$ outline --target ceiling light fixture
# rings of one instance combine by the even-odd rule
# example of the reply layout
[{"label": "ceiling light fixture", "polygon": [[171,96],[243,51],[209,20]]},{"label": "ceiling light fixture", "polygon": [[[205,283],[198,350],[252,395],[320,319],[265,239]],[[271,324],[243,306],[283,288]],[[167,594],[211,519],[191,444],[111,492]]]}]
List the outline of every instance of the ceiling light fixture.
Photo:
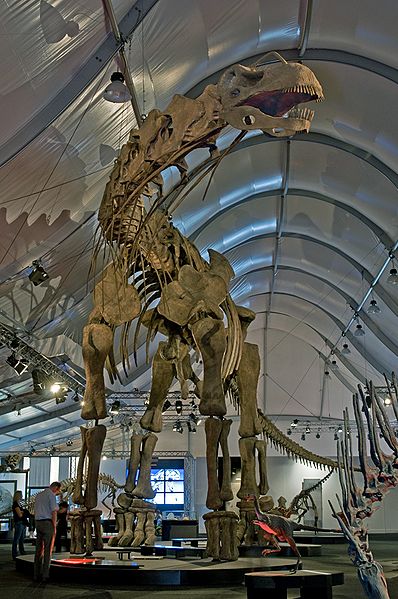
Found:
[{"label": "ceiling light fixture", "polygon": [[390,406],[392,404],[392,400],[390,396],[388,395],[386,395],[383,400],[384,405],[386,406]]},{"label": "ceiling light fixture", "polygon": [[298,419],[294,419],[291,423],[290,427],[292,428],[296,428],[298,424],[299,420],[298,422]]},{"label": "ceiling light fixture", "polygon": [[336,372],[338,369],[339,368],[336,360],[332,360],[332,361],[330,365],[330,370],[334,372]]},{"label": "ceiling light fixture", "polygon": [[376,300],[374,299],[373,298],[370,302],[370,304],[367,310],[367,313],[372,314],[379,314],[381,311],[380,307],[378,305]]},{"label": "ceiling light fixture", "polygon": [[176,400],[175,405],[175,410],[178,415],[180,415],[181,414],[183,409],[183,405],[181,400]]},{"label": "ceiling light fixture", "polygon": [[181,423],[180,420],[178,420],[174,423],[173,427],[173,431],[178,433],[183,434],[183,428]]},{"label": "ceiling light fixture", "polygon": [[394,286],[397,285],[398,285],[398,274],[397,270],[394,265],[394,261],[392,259],[392,267],[390,270],[389,276],[387,278],[387,283]]},{"label": "ceiling light fixture", "polygon": [[131,100],[131,95],[128,89],[124,83],[125,79],[122,73],[118,71],[119,72],[114,72],[111,76],[111,83],[107,86],[102,95],[104,99],[110,102],[115,103],[123,103],[127,102]]},{"label": "ceiling light fixture", "polygon": [[355,328],[354,335],[354,336],[359,337],[364,336],[365,334],[365,332],[361,324],[358,322]]},{"label": "ceiling light fixture", "polygon": [[120,410],[120,407],[121,405],[119,400],[115,400],[112,404],[109,410],[109,413],[112,414],[118,414]]},{"label": "ceiling light fixture", "polygon": [[305,433],[302,433],[301,438],[302,441],[305,441],[306,438]]},{"label": "ceiling light fixture", "polygon": [[309,426],[307,424],[305,431],[306,434],[310,434],[311,432],[311,430]]},{"label": "ceiling light fixture", "polygon": [[171,406],[172,405],[170,401],[168,400],[166,400],[163,405],[162,412],[163,415]]},{"label": "ceiling light fixture", "polygon": [[193,422],[190,420],[188,420],[187,423],[187,427],[189,432],[192,433],[196,433],[196,428],[194,422]]},{"label": "ceiling light fixture", "polygon": [[344,355],[349,355],[351,352],[347,343],[344,343],[342,347],[341,353]]}]

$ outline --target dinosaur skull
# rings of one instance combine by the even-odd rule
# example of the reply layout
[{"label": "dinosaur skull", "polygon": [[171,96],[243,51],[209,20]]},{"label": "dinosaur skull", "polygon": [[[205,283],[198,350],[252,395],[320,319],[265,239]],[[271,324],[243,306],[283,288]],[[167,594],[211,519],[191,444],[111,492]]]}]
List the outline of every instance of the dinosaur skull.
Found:
[{"label": "dinosaur skull", "polygon": [[323,89],[314,74],[308,67],[295,62],[287,63],[281,56],[277,55],[281,62],[247,67],[238,64],[231,67],[224,73],[218,84],[218,90],[223,108],[220,116],[235,128],[247,131],[252,130],[261,130],[275,137],[285,137],[301,131],[309,131],[314,112],[307,108],[297,107],[301,104],[314,100],[319,102],[323,100]]}]

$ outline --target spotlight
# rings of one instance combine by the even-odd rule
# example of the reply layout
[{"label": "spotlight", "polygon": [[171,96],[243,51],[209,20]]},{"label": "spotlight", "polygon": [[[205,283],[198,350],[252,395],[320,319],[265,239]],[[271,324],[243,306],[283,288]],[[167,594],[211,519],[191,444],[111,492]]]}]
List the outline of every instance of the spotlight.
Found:
[{"label": "spotlight", "polygon": [[391,285],[398,285],[398,273],[396,268],[394,266],[392,269],[391,267],[390,273],[387,279],[387,283]]},{"label": "spotlight", "polygon": [[181,414],[183,409],[183,405],[181,400],[177,400],[175,403],[175,410],[178,415],[180,415]]},{"label": "spotlight", "polygon": [[306,434],[310,434],[311,432],[311,430],[309,426],[306,426],[305,432]]},{"label": "spotlight", "polygon": [[183,432],[183,428],[181,423],[180,420],[177,420],[174,425],[173,427],[173,431],[182,434]]},{"label": "spotlight", "polygon": [[162,414],[166,412],[171,406],[172,405],[170,401],[168,400],[166,400],[163,405],[162,412]]},{"label": "spotlight", "polygon": [[67,444],[65,445],[69,447],[73,445],[73,443],[72,439],[67,439],[66,443]]},{"label": "spotlight", "polygon": [[196,428],[194,423],[189,420],[187,422],[187,427],[189,432],[192,433],[196,433]]},{"label": "spotlight", "polygon": [[367,310],[367,313],[372,314],[379,314],[381,311],[380,307],[378,305],[376,300],[374,299],[373,298],[370,302],[370,304]]},{"label": "spotlight", "polygon": [[306,438],[305,433],[302,433],[301,438],[302,441],[305,441]]},{"label": "spotlight", "polygon": [[197,416],[192,412],[191,414],[190,412],[189,418],[192,423],[197,426],[202,422],[202,420],[201,418]]},{"label": "spotlight", "polygon": [[109,413],[112,414],[118,414],[120,410],[120,402],[119,400],[115,400],[112,404],[109,410]]},{"label": "spotlight", "polygon": [[292,428],[296,428],[298,424],[299,420],[298,422],[298,419],[294,419],[291,423],[290,427]]},{"label": "spotlight", "polygon": [[33,369],[31,373],[33,385],[33,389],[34,393],[41,395],[43,393],[45,386],[45,382],[47,379],[47,375],[42,371],[38,369]]},{"label": "spotlight", "polygon": [[337,441],[339,440],[339,437],[336,431],[334,434],[334,440]]},{"label": "spotlight", "polygon": [[351,352],[347,343],[344,343],[342,347],[341,353],[345,355],[347,355],[351,353]]},{"label": "spotlight", "polygon": [[330,365],[330,370],[334,372],[336,372],[338,369],[338,365],[336,360],[332,360],[331,364]]},{"label": "spotlight", "polygon": [[287,431],[287,435],[290,436],[292,433],[291,429],[289,428]]},{"label": "spotlight", "polygon": [[129,91],[124,83],[124,75],[120,72],[114,72],[111,76],[111,83],[107,86],[102,95],[104,99],[110,102],[115,103],[122,103],[127,102],[131,99],[131,95]]},{"label": "spotlight", "polygon": [[103,455],[102,458],[102,460],[107,460],[107,456],[105,455]]},{"label": "spotlight", "polygon": [[327,378],[331,377],[330,376],[330,374],[329,370],[325,370],[324,372],[324,376]]},{"label": "spotlight", "polygon": [[319,431],[318,431],[315,436],[316,436],[317,439],[320,439],[321,435]]},{"label": "spotlight", "polygon": [[384,405],[386,406],[390,406],[392,404],[392,400],[390,396],[388,395],[386,395],[383,400]]},{"label": "spotlight", "polygon": [[61,385],[58,383],[53,383],[50,388],[51,393],[56,394],[61,390]]},{"label": "spotlight", "polygon": [[343,431],[343,429],[341,425],[340,424],[337,430],[337,431],[340,435]]},{"label": "spotlight", "polygon": [[32,264],[32,269],[28,276],[28,277],[33,284],[33,285],[37,286],[44,282],[45,280],[49,278],[48,274],[40,263],[36,260],[34,260]]},{"label": "spotlight", "polygon": [[12,353],[7,359],[6,357],[6,362],[16,371],[18,375],[21,375],[27,370],[28,366],[26,363],[16,357],[14,353]]}]

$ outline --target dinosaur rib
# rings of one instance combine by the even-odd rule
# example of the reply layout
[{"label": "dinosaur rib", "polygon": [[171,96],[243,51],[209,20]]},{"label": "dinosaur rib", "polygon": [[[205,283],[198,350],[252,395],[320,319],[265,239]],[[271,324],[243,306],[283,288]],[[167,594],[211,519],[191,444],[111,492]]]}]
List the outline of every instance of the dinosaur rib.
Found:
[{"label": "dinosaur rib", "polygon": [[338,470],[338,463],[330,458],[324,457],[311,452],[283,434],[258,408],[258,416],[262,427],[262,431],[267,439],[279,452],[284,453],[289,457],[300,460],[300,462],[313,464],[313,465],[334,470]]}]

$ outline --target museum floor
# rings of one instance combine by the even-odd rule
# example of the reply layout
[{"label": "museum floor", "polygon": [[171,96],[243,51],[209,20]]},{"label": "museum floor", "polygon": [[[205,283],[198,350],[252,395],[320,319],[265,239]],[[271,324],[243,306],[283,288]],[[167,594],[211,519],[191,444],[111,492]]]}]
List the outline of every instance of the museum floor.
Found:
[{"label": "museum floor", "polygon": [[[26,576],[15,571],[15,565],[11,558],[11,545],[0,545],[0,578],[4,591],[1,595],[7,599],[81,599],[177,599],[180,594],[182,599],[188,594],[190,599],[216,599],[227,598],[246,599],[246,591],[243,585],[229,587],[227,579],[224,587],[169,589],[128,587],[124,586],[98,586],[69,583],[50,583],[44,586],[36,584]],[[343,571],[345,575],[345,586],[335,587],[333,597],[337,599],[351,599],[355,596],[359,599],[363,594],[356,576],[356,570],[348,562],[345,545],[331,545],[323,547],[323,556],[304,559],[304,565],[305,569]],[[372,547],[376,558],[383,564],[387,578],[391,598],[398,598],[398,541],[372,541]],[[298,596],[293,590],[291,597]]]}]

